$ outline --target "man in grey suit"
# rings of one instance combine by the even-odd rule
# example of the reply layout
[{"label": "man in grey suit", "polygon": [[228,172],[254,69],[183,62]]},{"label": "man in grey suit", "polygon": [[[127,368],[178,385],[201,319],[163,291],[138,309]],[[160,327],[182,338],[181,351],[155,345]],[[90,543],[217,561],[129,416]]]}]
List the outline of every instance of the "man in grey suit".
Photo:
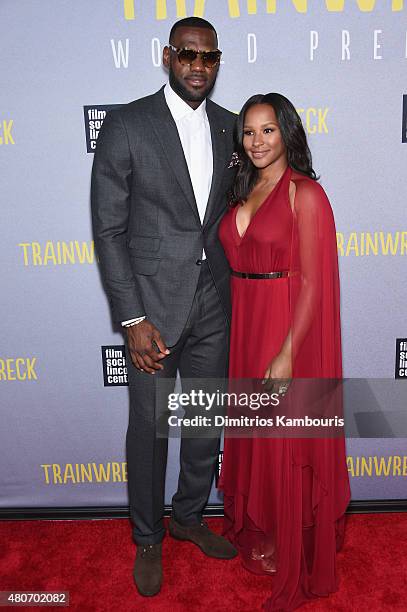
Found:
[{"label": "man in grey suit", "polygon": [[[215,83],[220,61],[216,31],[206,20],[191,17],[177,22],[171,30],[169,41],[163,52],[163,62],[169,71],[169,83],[156,93],[128,104],[107,114],[98,139],[92,174],[92,213],[95,238],[103,278],[115,321],[126,327],[126,347],[129,371],[130,412],[126,443],[130,508],[137,551],[134,572],[136,586],[142,595],[151,596],[159,592],[162,580],[161,543],[164,537],[164,491],[168,440],[158,436],[155,410],[158,378],[175,379],[178,369],[182,378],[226,378],[228,357],[228,332],[230,315],[229,268],[217,234],[218,224],[226,208],[226,194],[234,178],[234,169],[232,164],[234,115],[207,98]],[[179,483],[173,499],[169,532],[175,539],[193,541],[206,555],[224,559],[232,558],[238,553],[227,540],[209,530],[202,516],[211,488],[219,447],[219,437],[183,438],[181,442]]]}]

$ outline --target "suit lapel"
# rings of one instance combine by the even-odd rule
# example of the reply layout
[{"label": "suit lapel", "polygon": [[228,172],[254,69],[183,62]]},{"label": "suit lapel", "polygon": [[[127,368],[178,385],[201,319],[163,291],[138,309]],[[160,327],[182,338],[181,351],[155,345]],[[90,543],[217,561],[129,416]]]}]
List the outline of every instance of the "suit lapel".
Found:
[{"label": "suit lapel", "polygon": [[213,155],[213,174],[211,187],[203,224],[204,227],[208,222],[214,209],[217,198],[218,191],[221,183],[227,160],[226,157],[226,145],[227,139],[226,132],[226,128],[220,120],[216,111],[216,107],[208,98],[206,109],[211,131],[211,135]]},{"label": "suit lapel", "polygon": [[165,153],[168,161],[183,192],[200,226],[201,223],[191,181],[184,153],[175,122],[165,101],[165,97],[163,91],[164,87],[157,92],[153,98],[153,112],[150,118],[155,134]]}]

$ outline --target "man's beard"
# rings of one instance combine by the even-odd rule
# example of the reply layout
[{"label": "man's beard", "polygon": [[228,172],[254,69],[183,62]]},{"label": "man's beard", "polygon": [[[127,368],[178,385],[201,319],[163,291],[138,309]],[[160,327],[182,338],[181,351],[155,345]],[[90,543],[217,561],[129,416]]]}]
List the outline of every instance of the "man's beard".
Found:
[{"label": "man's beard", "polygon": [[173,90],[186,102],[203,102],[212,90],[215,84],[215,80],[203,90],[194,92],[186,88],[180,80],[178,80],[173,71],[170,65],[169,72],[169,82]]}]

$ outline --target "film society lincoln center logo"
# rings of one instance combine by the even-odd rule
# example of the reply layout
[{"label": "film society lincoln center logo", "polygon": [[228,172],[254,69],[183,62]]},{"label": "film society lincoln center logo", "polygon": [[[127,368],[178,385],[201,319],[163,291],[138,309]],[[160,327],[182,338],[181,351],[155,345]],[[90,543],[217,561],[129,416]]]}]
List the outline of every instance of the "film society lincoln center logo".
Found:
[{"label": "film society lincoln center logo", "polygon": [[87,152],[90,153],[94,153],[96,146],[96,141],[102,124],[107,112],[115,108],[121,107],[123,104],[111,104],[109,105],[100,105],[84,106],[84,116],[86,140]]},{"label": "film society lincoln center logo", "polygon": [[128,386],[128,379],[125,352],[125,346],[122,345],[101,346],[103,370],[104,382],[104,386]]},{"label": "film society lincoln center logo", "polygon": [[402,379],[407,380],[407,338],[397,338],[396,341],[396,352],[395,375],[395,379]]}]

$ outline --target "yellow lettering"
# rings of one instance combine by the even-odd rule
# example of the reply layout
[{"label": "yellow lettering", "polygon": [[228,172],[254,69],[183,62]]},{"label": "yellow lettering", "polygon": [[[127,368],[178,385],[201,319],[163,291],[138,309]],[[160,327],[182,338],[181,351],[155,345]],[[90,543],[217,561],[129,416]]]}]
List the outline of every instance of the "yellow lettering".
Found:
[{"label": "yellow lettering", "polygon": [[37,380],[37,376],[34,367],[36,361],[36,357],[32,358],[27,358],[27,375],[29,380],[33,380],[31,379]]},{"label": "yellow lettering", "polygon": [[[159,20],[167,19],[167,0],[156,0],[156,19]],[[177,18],[182,18],[187,17],[186,0],[176,0],[176,10]],[[205,0],[196,0],[193,13],[195,17],[196,16],[203,17],[205,10]]]},{"label": "yellow lettering", "polygon": [[68,246],[64,241],[62,244],[62,260],[65,265],[68,261],[73,264],[75,263],[75,258],[73,241],[70,241]]},{"label": "yellow lettering", "polygon": [[96,463],[92,463],[93,471],[95,475],[96,481],[97,482],[102,482],[102,479],[104,482],[108,482],[110,477],[110,469],[111,467],[109,462],[107,465],[107,471],[103,465],[104,464],[99,464],[99,467],[97,467]]},{"label": "yellow lettering", "polygon": [[55,264],[53,265],[57,265],[57,261],[56,258],[53,244],[51,241],[47,241],[45,247],[45,251],[43,259],[43,265],[48,265],[48,260],[50,260]]},{"label": "yellow lettering", "polygon": [[305,119],[303,120],[304,128],[307,132],[311,134],[320,133],[328,133],[327,120],[327,115],[329,111],[328,107],[323,108],[306,108],[308,109],[300,108],[296,109],[300,116],[305,112]]},{"label": "yellow lettering", "polygon": [[354,464],[353,457],[348,456],[347,459],[347,467],[348,471],[353,478],[355,475]]},{"label": "yellow lettering", "polygon": [[[167,7],[167,0],[156,0],[156,20],[164,20],[168,18]],[[126,20],[135,20],[135,4],[134,0],[124,0],[124,16]],[[187,17],[186,0],[176,0],[176,10],[177,18]],[[203,17],[205,10],[205,0],[196,0],[193,14],[194,16]]]},{"label": "yellow lettering", "polygon": [[57,464],[52,464],[53,472],[53,481],[55,485],[57,483],[62,484],[61,470],[59,465]]},{"label": "yellow lettering", "polygon": [[402,474],[403,476],[407,476],[407,456],[406,454],[403,458],[403,470]]},{"label": "yellow lettering", "polygon": [[52,467],[51,466],[50,464],[41,464],[40,467],[42,467],[44,469],[45,481],[46,484],[50,484],[48,468]]},{"label": "yellow lettering", "polygon": [[14,375],[14,370],[12,366],[12,364],[14,361],[15,360],[10,358],[6,360],[7,380],[16,380],[16,378]]},{"label": "yellow lettering", "polygon": [[34,369],[36,358],[28,359],[30,358],[15,358],[0,359],[0,380],[10,380],[14,381],[16,380],[37,379]]},{"label": "yellow lettering", "polygon": [[[375,8],[376,0],[357,0],[357,5],[358,3],[359,9],[363,12],[371,12]],[[392,8],[393,12],[395,10],[394,6],[400,3],[398,2],[395,3],[393,0],[392,4]]]},{"label": "yellow lettering", "polygon": [[92,264],[98,261],[95,250],[94,241],[85,242],[75,241],[64,242],[62,241],[47,241],[42,246],[39,242],[25,243],[18,243],[18,246],[22,248],[24,266],[34,265],[35,266],[46,266],[50,264],[56,265],[67,264]]},{"label": "yellow lettering", "polygon": [[387,233],[387,238],[385,243],[384,240],[384,233],[380,231],[380,238],[382,250],[382,255],[388,255],[389,248],[392,255],[395,255],[397,251],[399,240],[399,232],[396,232],[395,240],[393,242],[393,237],[391,233]]},{"label": "yellow lettering", "polygon": [[314,118],[315,117],[317,113],[316,109],[312,108],[308,108],[306,112],[306,125],[308,133],[312,134],[316,133],[316,126],[311,124],[311,114]]},{"label": "yellow lettering", "polygon": [[85,464],[81,464],[81,482],[85,482],[85,477],[88,482],[93,482],[93,477],[91,465],[92,464],[88,463],[86,468]]},{"label": "yellow lettering", "polygon": [[[326,4],[328,11],[337,12],[342,12],[344,9],[344,0],[326,0]],[[373,10],[374,6],[375,6],[376,0],[357,0],[357,3],[360,9],[365,12],[369,12]]]},{"label": "yellow lettering", "polygon": [[3,120],[2,124],[3,128],[3,136],[0,140],[0,144],[6,144],[4,145],[12,144],[14,145],[15,143],[11,133],[11,129],[13,125],[13,120],[8,120],[10,121]]},{"label": "yellow lettering", "polygon": [[23,366],[25,364],[25,360],[22,358],[17,358],[16,360],[16,364],[17,378],[20,380],[25,380],[27,376],[27,375],[26,371],[22,372],[20,369],[20,362]]},{"label": "yellow lettering", "polygon": [[[337,12],[342,12],[344,9],[344,0],[326,0],[326,6],[328,11]],[[358,8],[363,12],[371,12],[375,8],[376,0],[357,0]],[[392,0],[392,11],[399,11],[403,10],[404,0]]]},{"label": "yellow lettering", "polygon": [[349,256],[350,251],[354,249],[354,252],[355,256],[359,256],[359,249],[357,240],[357,236],[356,232],[352,232],[350,235],[347,245],[346,252],[346,256]]},{"label": "yellow lettering", "polygon": [[177,16],[179,18],[183,18],[187,16],[186,5],[186,0],[176,0],[176,4]]},{"label": "yellow lettering", "polygon": [[33,378],[37,379],[34,369],[34,364],[36,360],[36,356],[32,359],[27,359],[23,357],[17,357],[17,359],[10,358],[6,359],[0,359],[0,380],[24,380]]},{"label": "yellow lettering", "polygon": [[403,231],[402,233],[401,231],[401,237],[400,254],[403,255],[407,254],[407,232]]},{"label": "yellow lettering", "polygon": [[79,242],[75,240],[75,246],[79,261],[82,265],[85,261],[88,263],[94,263],[94,241],[91,241],[90,246],[90,250],[87,242],[82,242],[82,246],[80,246]]},{"label": "yellow lettering", "polygon": [[135,13],[134,0],[124,0],[124,15],[126,20],[134,20],[135,18]]},{"label": "yellow lettering", "polygon": [[365,234],[363,231],[360,236],[360,255],[363,256],[365,252],[364,250],[365,244]]},{"label": "yellow lettering", "polygon": [[203,17],[205,12],[205,0],[195,0],[194,16],[199,17]]},{"label": "yellow lettering", "polygon": [[385,463],[385,458],[381,456],[380,461],[378,465],[378,459],[376,456],[373,458],[375,466],[375,471],[377,476],[381,476],[383,471],[383,476],[388,476],[390,472],[391,461],[391,457],[388,457],[387,462],[387,466]]},{"label": "yellow lettering", "polygon": [[376,231],[374,234],[374,242],[373,242],[371,234],[369,233],[366,234],[366,255],[369,255],[371,250],[374,255],[378,255],[378,236]]},{"label": "yellow lettering", "polygon": [[293,3],[298,13],[306,13],[307,11],[307,0],[292,0]]},{"label": "yellow lettering", "polygon": [[71,480],[73,484],[74,482],[75,484],[75,479],[73,471],[72,464],[68,463],[69,464],[66,464],[64,472],[64,484],[66,484],[68,480]]},{"label": "yellow lettering", "polygon": [[393,476],[400,476],[401,474],[401,457],[399,456],[394,456],[393,459]]},{"label": "yellow lettering", "polygon": [[231,18],[235,18],[240,17],[240,13],[239,0],[228,0],[229,12],[229,14]]},{"label": "yellow lettering", "polygon": [[325,132],[323,133],[328,133],[328,129],[326,123],[326,119],[329,108],[327,107],[324,109],[319,108],[318,111],[318,133]]},{"label": "yellow lettering", "polygon": [[343,245],[344,241],[344,237],[343,233],[339,232],[337,232],[336,235],[337,249],[340,255],[343,256],[344,254],[344,249]]},{"label": "yellow lettering", "polygon": [[112,462],[112,477],[114,482],[118,481],[119,482],[121,481],[120,474],[120,466],[118,462]]},{"label": "yellow lettering", "polygon": [[42,265],[40,244],[37,242],[33,242],[31,246],[32,246],[32,250],[33,264],[34,266],[38,265]]},{"label": "yellow lettering", "polygon": [[361,460],[361,475],[368,474],[366,475],[372,476],[372,464],[371,457],[369,457],[367,462],[366,457],[362,457]]},{"label": "yellow lettering", "polygon": [[27,250],[30,245],[30,243],[20,243],[17,245],[23,248],[24,258],[24,265],[27,266],[29,265],[28,256]]},{"label": "yellow lettering", "polygon": [[[135,0],[123,0],[124,16],[126,20],[135,20]],[[167,6],[167,0],[156,0],[156,20],[162,20],[167,19],[168,15]],[[325,0],[325,4],[328,11],[333,12],[344,12],[345,0]],[[241,14],[239,0],[228,0],[229,17],[233,18],[238,18]],[[376,0],[355,0],[361,12],[372,12],[376,5]],[[306,14],[308,10],[308,4],[307,0],[291,0],[294,7],[298,13]],[[187,17],[186,0],[176,0],[176,12],[178,18]],[[205,13],[205,0],[195,0],[193,16],[203,17]],[[246,0],[247,14],[252,15],[257,14],[258,11],[257,0]],[[271,14],[276,13],[277,5],[277,0],[265,0],[266,13]],[[392,0],[391,9],[394,13],[404,10],[404,0]],[[0,136],[0,145],[3,139]],[[8,137],[12,140],[10,133]]]},{"label": "yellow lettering", "polygon": [[[102,463],[98,464],[94,462],[85,464],[81,463],[51,464],[42,464],[39,466],[43,469],[44,475],[44,480],[46,484],[76,484],[88,482],[96,482],[100,483],[111,482],[127,482],[127,463],[125,462],[109,462],[105,464]],[[52,476],[53,478],[51,482],[51,467],[52,469]]]}]

